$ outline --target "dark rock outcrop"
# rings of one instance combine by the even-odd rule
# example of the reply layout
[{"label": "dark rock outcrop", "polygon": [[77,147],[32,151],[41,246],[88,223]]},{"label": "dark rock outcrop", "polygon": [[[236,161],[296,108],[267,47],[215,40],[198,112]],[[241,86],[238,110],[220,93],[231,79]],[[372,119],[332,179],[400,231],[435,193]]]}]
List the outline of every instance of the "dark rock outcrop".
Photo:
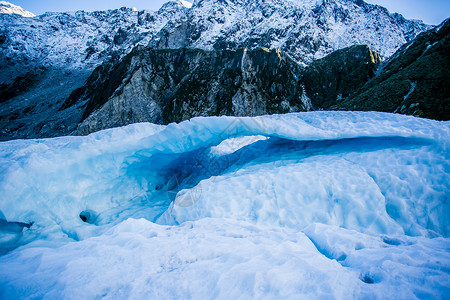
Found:
[{"label": "dark rock outcrop", "polygon": [[339,50],[321,59],[315,61],[307,67],[303,80],[306,94],[311,101],[312,107],[316,109],[329,109],[331,105],[335,105],[352,94],[366,83],[367,81],[375,76],[375,70],[381,61],[381,57],[367,46],[362,45],[358,45]]},{"label": "dark rock outcrop", "polygon": [[312,105],[314,109],[326,109],[342,100],[361,87],[375,75],[375,68],[381,59],[378,54],[372,51],[366,46],[352,46],[338,51],[314,62],[306,70],[279,50],[269,50],[265,48],[209,51],[194,49],[177,49],[157,50],[146,47],[137,47],[120,62],[103,64],[94,71],[84,86],[74,91],[60,109],[63,110],[80,103],[86,103],[78,133],[85,134],[102,129],[145,121],[162,124],[182,121],[197,116],[214,116],[218,115],[249,116],[310,110]]},{"label": "dark rock outcrop", "polygon": [[450,19],[448,19],[436,28],[421,34],[413,41],[404,45],[387,61],[378,76],[372,79],[353,95],[330,108],[334,109],[394,112],[441,120],[450,120]]}]

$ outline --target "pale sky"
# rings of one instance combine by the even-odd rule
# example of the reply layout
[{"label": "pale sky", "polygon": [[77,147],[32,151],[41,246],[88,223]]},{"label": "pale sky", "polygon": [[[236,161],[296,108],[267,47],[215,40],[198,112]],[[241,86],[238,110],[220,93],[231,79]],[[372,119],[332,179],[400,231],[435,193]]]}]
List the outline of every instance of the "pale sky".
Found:
[{"label": "pale sky", "polygon": [[428,24],[437,25],[446,19],[450,17],[450,0],[382,0],[364,0],[368,3],[377,4],[386,7],[391,13],[396,12],[402,14],[405,18],[410,19],[418,19],[423,21]]},{"label": "pale sky", "polygon": [[[99,10],[103,10],[117,8],[124,6],[131,7],[135,7],[139,10],[148,9],[157,11],[166,0],[77,0],[73,1],[67,0],[10,0],[11,3],[21,6],[25,9],[35,14],[41,14],[47,11],[67,11],[84,10],[88,11]],[[450,16],[450,0],[366,0],[367,3],[378,4],[388,8],[391,13],[396,12],[401,13],[406,19],[418,19],[422,20],[426,23],[436,25],[440,23]]]}]

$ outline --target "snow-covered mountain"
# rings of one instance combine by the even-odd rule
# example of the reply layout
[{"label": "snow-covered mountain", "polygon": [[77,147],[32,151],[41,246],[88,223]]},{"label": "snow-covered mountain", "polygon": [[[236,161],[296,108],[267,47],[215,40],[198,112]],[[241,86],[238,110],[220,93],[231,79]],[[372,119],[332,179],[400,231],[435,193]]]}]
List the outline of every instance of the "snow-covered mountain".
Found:
[{"label": "snow-covered mountain", "polygon": [[391,14],[383,7],[366,3],[360,0],[261,0],[253,1],[231,0],[218,1],[214,0],[196,0],[190,10],[186,11],[186,17],[167,24],[154,41],[153,45],[159,48],[175,48],[186,47],[206,49],[218,49],[244,47],[252,48],[261,46],[269,48],[277,48],[284,51],[300,62],[307,64],[336,50],[354,45],[368,45],[386,58],[393,54],[400,46],[414,38],[419,33],[430,28],[421,22],[405,20],[400,14]]},{"label": "snow-covered mountain", "polygon": [[196,116],[226,115],[233,116],[248,116],[314,110],[371,110],[401,113],[447,121],[450,117],[448,82],[450,61],[449,57],[450,19],[439,26],[421,34],[414,40],[406,44],[386,62],[382,62],[378,53],[363,45],[357,45],[338,50],[310,64],[307,68],[303,68],[282,51],[264,48],[231,50],[167,49],[163,50],[146,47],[135,48],[129,55],[115,64],[104,64],[96,70],[83,87],[74,91],[61,107],[61,111],[79,106],[83,111],[76,133],[85,134],[99,130],[143,121],[161,124],[186,120]]},{"label": "snow-covered mountain", "polygon": [[139,11],[129,8],[95,12],[86,12],[48,13],[32,18],[26,18],[15,15],[0,14],[0,104],[0,112],[2,122],[0,135],[7,138],[68,135],[79,120],[77,112],[69,111],[58,113],[59,108],[73,90],[83,85],[95,67],[105,61],[114,60],[126,54],[138,44],[146,44],[170,20],[179,18],[188,8],[180,2],[168,2],[158,12],[146,11]]},{"label": "snow-covered mountain", "polygon": [[124,7],[119,9],[105,11],[89,12],[82,11],[62,13],[46,13],[33,18],[24,18],[12,15],[0,14],[0,46],[2,50],[0,57],[0,82],[11,78],[32,66],[55,67],[69,69],[75,69],[84,68],[91,69],[100,63],[113,57],[124,55],[137,45],[146,45],[170,20],[182,18],[188,8],[177,2],[170,2],[162,6],[158,12],[146,11],[137,11],[133,9]]},{"label": "snow-covered mountain", "polygon": [[430,27],[419,21],[410,21],[397,14],[389,14],[387,10],[379,6],[368,4],[363,1],[345,0],[321,1],[315,0],[223,1],[203,0],[194,2],[191,8],[184,2],[176,1],[168,2],[157,12],[141,11],[125,8],[100,12],[47,13],[33,18],[22,18],[18,16],[0,15],[0,36],[2,52],[0,56],[0,69],[3,76],[0,81],[4,81],[10,73],[3,71],[12,63],[22,65],[28,63],[79,68],[85,66],[94,66],[113,56],[127,54],[135,45],[151,45],[158,48],[174,48],[187,47],[200,49],[254,47],[280,48],[300,62],[309,63],[314,59],[322,57],[336,50],[357,44],[366,44],[385,57],[392,55],[399,47]]},{"label": "snow-covered mountain", "polygon": [[22,7],[12,4],[6,1],[0,1],[0,14],[12,14],[19,15],[25,17],[33,17],[36,16],[32,13],[23,9]]},{"label": "snow-covered mountain", "polygon": [[268,47],[278,48],[303,66],[338,49],[357,44],[365,44],[383,57],[387,57],[403,44],[430,27],[419,21],[410,21],[397,14],[390,14],[382,7],[355,0],[281,0],[249,1],[227,0],[222,1],[200,0],[190,5],[185,1],[173,1],[165,3],[157,12],[142,11],[126,8],[97,12],[46,13],[29,19],[16,15],[0,14],[0,113],[1,139],[53,136],[71,134],[76,127],[84,108],[75,106],[63,111],[59,110],[74,91],[84,85],[88,78],[95,78],[94,68],[102,64],[116,63],[138,45],[161,49],[186,47],[210,50]]}]

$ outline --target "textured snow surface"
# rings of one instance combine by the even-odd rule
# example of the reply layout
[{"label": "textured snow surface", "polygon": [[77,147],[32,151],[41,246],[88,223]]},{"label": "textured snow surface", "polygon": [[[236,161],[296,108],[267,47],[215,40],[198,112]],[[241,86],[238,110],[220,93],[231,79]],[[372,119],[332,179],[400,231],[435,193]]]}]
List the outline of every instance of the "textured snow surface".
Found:
[{"label": "textured snow surface", "polygon": [[227,299],[370,298],[387,299],[444,298],[450,293],[449,171],[450,122],[441,122],[400,115],[368,112],[311,112],[250,118],[222,117],[197,118],[177,124],[162,126],[144,123],[103,131],[84,137],[69,137],[41,140],[22,140],[0,143],[0,276],[0,299],[39,298],[102,298]]}]

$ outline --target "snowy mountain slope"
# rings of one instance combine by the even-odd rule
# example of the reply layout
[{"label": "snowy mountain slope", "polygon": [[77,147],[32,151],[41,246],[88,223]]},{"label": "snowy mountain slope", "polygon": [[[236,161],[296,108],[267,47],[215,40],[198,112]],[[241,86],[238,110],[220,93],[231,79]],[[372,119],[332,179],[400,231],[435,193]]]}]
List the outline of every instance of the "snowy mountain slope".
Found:
[{"label": "snowy mountain slope", "polygon": [[192,6],[192,2],[187,1],[183,0],[178,0],[182,3],[181,4],[187,8],[191,8]]},{"label": "snowy mountain slope", "polygon": [[421,22],[405,20],[400,14],[389,14],[385,8],[360,1],[348,0],[284,0],[250,1],[228,0],[217,2],[213,0],[197,0],[187,13],[186,18],[168,24],[158,35],[158,40],[153,44],[160,48],[175,48],[186,47],[206,49],[217,49],[244,47],[258,47],[277,48],[286,52],[298,61],[307,64],[334,51],[345,47],[364,44],[369,46],[385,58],[393,54],[400,46],[414,38],[419,33],[430,28]]},{"label": "snowy mountain slope", "polygon": [[144,11],[139,12],[126,8],[96,12],[47,13],[33,18],[23,18],[18,16],[0,14],[0,103],[0,120],[1,124],[0,139],[66,135],[75,130],[83,111],[75,107],[62,113],[57,111],[73,90],[82,86],[96,66],[105,61],[115,60],[126,54],[137,44],[146,44],[170,19],[177,18],[188,8],[177,2],[168,2],[158,12]]},{"label": "snowy mountain slope", "polygon": [[0,14],[12,14],[19,15],[23,17],[33,17],[36,16],[32,13],[23,9],[22,7],[12,4],[6,1],[0,1]]},{"label": "snowy mountain slope", "polygon": [[91,68],[104,61],[127,53],[135,46],[139,44],[145,45],[170,19],[178,19],[187,8],[175,2],[169,2],[157,12],[147,11],[136,11],[130,8],[123,8],[105,11],[89,12],[82,11],[62,13],[48,13],[32,18],[24,18],[7,15],[0,15],[0,36],[2,52],[0,56],[0,68],[2,75],[0,81],[13,78],[14,74],[22,72],[19,66],[37,65],[47,67],[64,67],[70,69]]},{"label": "snowy mountain slope", "polygon": [[280,48],[301,62],[309,62],[335,50],[356,44],[366,44],[386,58],[403,44],[430,27],[418,21],[407,21],[399,15],[391,15],[382,7],[349,0],[325,1],[294,1],[290,0],[276,1],[223,1],[218,4],[204,0],[195,2],[190,10],[181,2],[168,2],[157,12],[143,11],[139,12],[124,8],[102,12],[47,13],[33,18],[23,18],[1,14],[0,37],[2,52],[0,59],[0,68],[7,68],[12,63],[18,64],[37,63],[45,66],[50,65],[79,67],[85,65],[92,66],[114,55],[126,53],[138,44],[144,45],[149,43],[164,48],[177,48],[185,46],[204,49],[264,46],[270,48]]},{"label": "snowy mountain slope", "polygon": [[[247,298],[294,298],[315,297],[396,299],[401,298],[442,298],[449,292],[450,274],[450,225],[448,220],[450,123],[392,114],[356,112],[312,112],[258,117],[209,117],[163,126],[144,123],[103,131],[84,137],[66,137],[42,140],[0,142],[0,215],[4,220],[0,225],[1,247],[12,252],[0,257],[0,294],[1,298],[32,297],[71,297],[74,292],[85,297],[149,297],[209,299],[242,295]],[[19,231],[15,222],[32,225]]]}]

